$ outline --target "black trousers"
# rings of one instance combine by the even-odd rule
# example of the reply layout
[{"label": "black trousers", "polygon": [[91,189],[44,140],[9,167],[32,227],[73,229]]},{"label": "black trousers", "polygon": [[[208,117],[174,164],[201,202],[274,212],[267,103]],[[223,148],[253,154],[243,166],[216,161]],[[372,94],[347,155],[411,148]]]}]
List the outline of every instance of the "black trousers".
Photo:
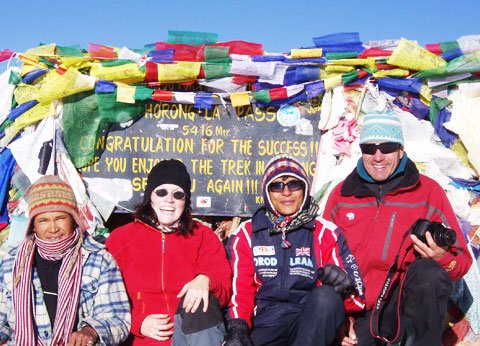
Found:
[{"label": "black trousers", "polygon": [[[429,346],[441,346],[444,327],[444,320],[447,309],[448,300],[453,288],[453,284],[447,273],[436,261],[429,259],[416,259],[409,267],[406,273],[400,298],[400,305],[398,303],[400,284],[392,291],[382,313],[380,327],[383,337],[394,338],[398,326],[397,309],[400,316],[400,337],[397,342],[402,345]],[[374,346],[387,344],[373,337],[370,331],[370,324],[371,310],[363,316],[355,319],[355,331],[359,341],[358,346],[370,345]]]},{"label": "black trousers", "polygon": [[339,294],[335,292],[331,286],[324,285],[315,288],[310,294],[303,309],[299,314],[286,318],[282,325],[270,327],[254,328],[251,334],[252,340],[255,346],[285,346],[289,345],[300,346],[327,346],[332,344],[335,339],[336,330],[343,321],[345,317],[343,302]]}]

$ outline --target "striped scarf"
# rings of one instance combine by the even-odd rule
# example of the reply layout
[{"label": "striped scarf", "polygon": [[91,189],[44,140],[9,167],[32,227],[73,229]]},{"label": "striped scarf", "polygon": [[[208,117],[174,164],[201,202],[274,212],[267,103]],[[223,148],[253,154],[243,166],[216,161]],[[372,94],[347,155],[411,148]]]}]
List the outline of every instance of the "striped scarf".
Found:
[{"label": "striped scarf", "polygon": [[81,247],[83,240],[79,230],[75,230],[72,234],[65,238],[54,242],[48,242],[41,240],[35,235],[30,236],[20,245],[13,269],[14,285],[12,295],[12,299],[15,316],[15,339],[16,345],[45,345],[40,338],[36,338],[33,319],[33,310],[32,269],[35,250],[37,250],[42,258],[52,261],[63,260],[60,269],[58,280],[58,300],[55,320],[53,324],[52,339],[51,345],[66,345],[73,329],[78,308],[82,262]]}]

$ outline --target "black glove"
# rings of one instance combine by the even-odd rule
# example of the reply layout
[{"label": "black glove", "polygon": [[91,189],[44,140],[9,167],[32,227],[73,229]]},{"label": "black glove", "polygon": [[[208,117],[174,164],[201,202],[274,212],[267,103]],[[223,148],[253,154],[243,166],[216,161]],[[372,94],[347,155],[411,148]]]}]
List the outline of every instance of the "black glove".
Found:
[{"label": "black glove", "polygon": [[354,285],[354,281],[344,270],[337,266],[332,264],[327,264],[326,266],[318,269],[318,274],[320,281],[324,284],[332,286],[336,292],[340,294],[344,297],[348,296],[353,289]]},{"label": "black glove", "polygon": [[241,318],[237,318],[228,321],[227,326],[227,332],[222,346],[253,346],[253,343],[249,336],[249,328],[246,321]]}]

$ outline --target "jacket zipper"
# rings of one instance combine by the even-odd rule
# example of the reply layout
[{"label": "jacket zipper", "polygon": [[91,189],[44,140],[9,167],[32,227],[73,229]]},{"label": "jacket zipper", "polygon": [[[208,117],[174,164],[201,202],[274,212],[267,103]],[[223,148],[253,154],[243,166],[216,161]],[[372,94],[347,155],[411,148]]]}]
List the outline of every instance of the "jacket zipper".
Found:
[{"label": "jacket zipper", "polygon": [[167,308],[167,313],[170,314],[169,304],[165,290],[164,278],[164,274],[165,264],[164,265],[165,259],[165,242],[166,240],[165,235],[162,231],[162,256],[161,275],[161,281],[162,291],[164,295]]}]

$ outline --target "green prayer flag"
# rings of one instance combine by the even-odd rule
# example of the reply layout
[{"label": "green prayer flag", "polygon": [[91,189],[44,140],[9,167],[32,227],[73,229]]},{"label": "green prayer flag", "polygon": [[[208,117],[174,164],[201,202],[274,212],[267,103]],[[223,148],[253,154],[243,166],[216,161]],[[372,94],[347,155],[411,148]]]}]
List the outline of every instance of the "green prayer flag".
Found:
[{"label": "green prayer flag", "polygon": [[231,60],[229,56],[229,47],[217,46],[205,46],[204,50],[205,58],[205,62],[210,63],[229,63],[232,61]]},{"label": "green prayer flag", "polygon": [[205,63],[207,64],[202,64],[202,67],[204,71],[205,75],[205,77],[207,80],[211,79],[228,77],[231,76],[230,71],[230,64],[215,64]]},{"label": "green prayer flag", "polygon": [[342,74],[342,84],[345,85],[350,83],[358,79],[359,75],[358,71],[356,70],[350,72]]},{"label": "green prayer flag", "polygon": [[127,59],[114,59],[112,60],[105,60],[101,62],[101,65],[104,67],[109,67],[120,66],[126,64],[131,63],[134,61]]},{"label": "green prayer flag", "polygon": [[440,45],[442,52],[446,52],[451,50],[460,48],[460,47],[457,41],[449,41],[447,42],[440,42]]},{"label": "green prayer flag", "polygon": [[135,100],[144,101],[150,98],[153,94],[154,90],[150,88],[140,86],[136,86],[135,88],[135,92],[134,97]]},{"label": "green prayer flag", "polygon": [[438,78],[456,74],[469,73],[480,72],[480,50],[472,53],[463,55],[450,61],[445,65],[435,68],[419,72],[414,75],[414,77],[419,78]]},{"label": "green prayer flag", "polygon": [[218,40],[218,35],[213,33],[200,32],[182,31],[168,31],[168,36],[167,43],[180,44],[197,45],[210,44],[215,44]]},{"label": "green prayer flag", "polygon": [[77,57],[83,57],[83,52],[82,48],[78,45],[73,45],[75,46],[63,46],[65,47],[60,46],[56,46],[56,54],[60,56]]},{"label": "green prayer flag", "polygon": [[358,57],[358,53],[356,52],[333,52],[329,53],[326,53],[325,56],[328,60],[347,59],[352,58],[356,58]]},{"label": "green prayer flag", "polygon": [[21,81],[22,83],[22,79],[21,75],[18,72],[11,70],[10,73],[9,79],[8,83],[14,85],[18,85]]},{"label": "green prayer flag", "polygon": [[438,117],[440,111],[452,103],[450,100],[444,98],[434,97],[433,97],[430,104],[429,113],[429,119],[432,124],[436,124],[435,123]]},{"label": "green prayer flag", "polygon": [[81,168],[90,164],[95,154],[97,143],[107,124],[118,124],[133,120],[143,115],[145,111],[145,102],[141,101],[130,104],[116,102],[117,93],[105,94],[96,94],[92,91],[86,91],[63,98],[63,114],[62,118],[63,124],[65,144],[72,161],[76,168]]},{"label": "green prayer flag", "polygon": [[252,95],[255,99],[266,103],[271,102],[270,94],[268,89],[264,89],[256,92],[252,92]]}]

